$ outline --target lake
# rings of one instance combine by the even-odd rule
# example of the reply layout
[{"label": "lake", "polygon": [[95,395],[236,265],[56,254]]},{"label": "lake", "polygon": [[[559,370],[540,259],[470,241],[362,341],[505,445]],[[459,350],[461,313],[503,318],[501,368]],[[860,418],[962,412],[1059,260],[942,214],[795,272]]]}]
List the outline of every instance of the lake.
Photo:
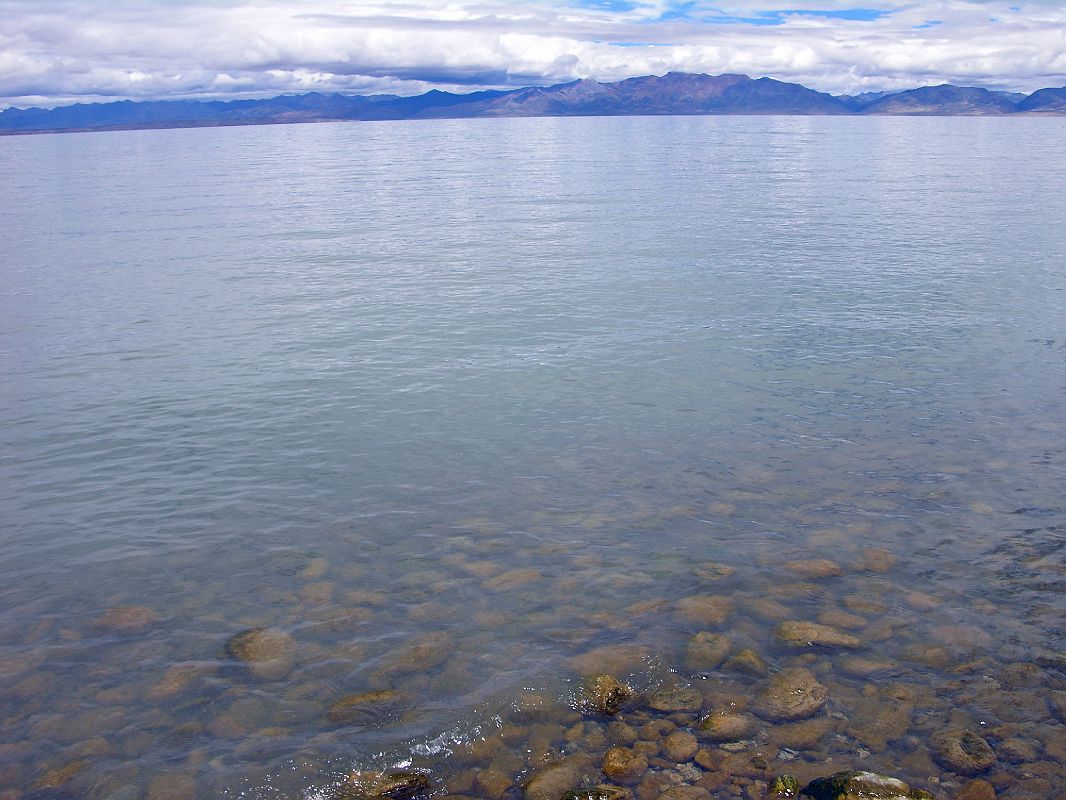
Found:
[{"label": "lake", "polygon": [[[344,798],[346,773],[400,767],[429,772],[432,793],[500,800],[523,797],[523,782],[563,769],[574,786],[596,784],[606,749],[621,744],[637,766],[610,777],[644,799],[754,798],[781,773],[806,781],[847,768],[889,773],[950,800],[977,776],[1008,800],[1066,795],[1066,140],[1057,119],[756,117],[648,117],[349,123],[0,138],[0,798]],[[639,694],[605,715],[584,681],[606,672]]]}]

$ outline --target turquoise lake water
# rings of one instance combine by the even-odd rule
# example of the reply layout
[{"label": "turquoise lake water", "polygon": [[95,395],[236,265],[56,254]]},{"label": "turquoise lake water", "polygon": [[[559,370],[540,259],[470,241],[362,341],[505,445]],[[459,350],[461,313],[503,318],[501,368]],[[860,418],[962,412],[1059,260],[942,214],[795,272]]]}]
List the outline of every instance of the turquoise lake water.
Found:
[{"label": "turquoise lake water", "polygon": [[[554,758],[583,753],[598,761],[617,730],[573,710],[584,674],[608,670],[644,693],[679,684],[702,692],[702,707],[666,716],[684,730],[717,706],[746,709],[769,675],[685,663],[690,637],[707,629],[761,658],[770,675],[797,665],[815,674],[830,698],[803,731],[764,717],[739,743],[706,743],[716,762],[680,779],[733,799],[773,773],[811,778],[850,767],[888,772],[950,799],[969,780],[931,744],[942,729],[976,730],[995,752],[995,763],[979,772],[1007,800],[1057,797],[1066,774],[1066,452],[1066,137],[1055,119],[669,117],[356,123],[0,138],[0,798],[322,797],[348,769],[411,765],[432,772],[436,794],[517,799],[523,782]],[[226,642],[254,627],[280,632],[285,653],[277,672],[258,675]],[[857,649],[787,647],[777,626],[787,620],[824,622],[860,639]],[[379,698],[338,720],[337,700],[371,692]],[[640,706],[625,712],[634,729],[660,717]],[[692,608],[707,596],[721,618]],[[506,785],[476,778],[490,766]],[[637,796],[657,797],[650,777]]]}]

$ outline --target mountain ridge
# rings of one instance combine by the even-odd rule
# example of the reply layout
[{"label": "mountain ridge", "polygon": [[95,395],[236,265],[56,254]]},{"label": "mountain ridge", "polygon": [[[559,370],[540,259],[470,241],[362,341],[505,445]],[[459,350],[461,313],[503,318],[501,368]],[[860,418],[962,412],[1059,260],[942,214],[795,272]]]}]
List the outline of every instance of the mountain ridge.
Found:
[{"label": "mountain ridge", "polygon": [[711,75],[670,71],[662,76],[650,75],[609,82],[581,79],[561,84],[455,94],[435,89],[417,96],[323,94],[314,92],[255,100],[172,100],[78,104],[51,109],[33,108],[0,110],[0,135],[60,132],[298,123],[302,122],[569,116],[691,115],[826,115],[987,116],[1066,115],[1066,87],[1040,89],[1028,95],[947,84],[898,91],[835,96],[793,83],[738,74]]}]

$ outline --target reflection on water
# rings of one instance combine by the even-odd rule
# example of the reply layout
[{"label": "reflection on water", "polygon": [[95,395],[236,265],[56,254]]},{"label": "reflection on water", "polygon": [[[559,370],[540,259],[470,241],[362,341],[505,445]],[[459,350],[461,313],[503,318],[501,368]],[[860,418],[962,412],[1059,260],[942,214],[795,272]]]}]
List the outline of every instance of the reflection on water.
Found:
[{"label": "reflection on water", "polygon": [[[364,124],[23,137],[0,140],[0,181],[20,201],[0,207],[1,500],[5,557],[0,568],[0,798],[330,797],[360,787],[399,798],[419,790],[369,772],[395,767],[429,770],[436,794],[554,800],[555,785],[627,784],[640,800],[756,797],[782,772],[806,781],[844,769],[876,770],[953,799],[981,779],[1007,800],[1058,797],[1066,779],[1063,520],[1066,196],[1066,147],[1045,120],[668,118]],[[634,689],[614,717],[596,712],[583,679],[607,672]]]}]

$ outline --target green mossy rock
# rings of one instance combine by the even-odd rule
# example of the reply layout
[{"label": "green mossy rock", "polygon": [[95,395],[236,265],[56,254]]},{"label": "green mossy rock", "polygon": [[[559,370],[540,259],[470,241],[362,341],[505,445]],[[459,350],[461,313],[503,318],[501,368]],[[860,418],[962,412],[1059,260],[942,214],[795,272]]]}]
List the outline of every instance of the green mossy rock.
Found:
[{"label": "green mossy rock", "polygon": [[632,688],[610,675],[604,674],[587,679],[583,685],[581,695],[581,703],[583,710],[610,716],[617,714],[636,694]]},{"label": "green mossy rock", "polygon": [[923,790],[913,789],[904,781],[870,772],[853,771],[836,773],[830,776],[817,779],[806,786],[800,793],[815,800],[934,800],[933,795]]}]

